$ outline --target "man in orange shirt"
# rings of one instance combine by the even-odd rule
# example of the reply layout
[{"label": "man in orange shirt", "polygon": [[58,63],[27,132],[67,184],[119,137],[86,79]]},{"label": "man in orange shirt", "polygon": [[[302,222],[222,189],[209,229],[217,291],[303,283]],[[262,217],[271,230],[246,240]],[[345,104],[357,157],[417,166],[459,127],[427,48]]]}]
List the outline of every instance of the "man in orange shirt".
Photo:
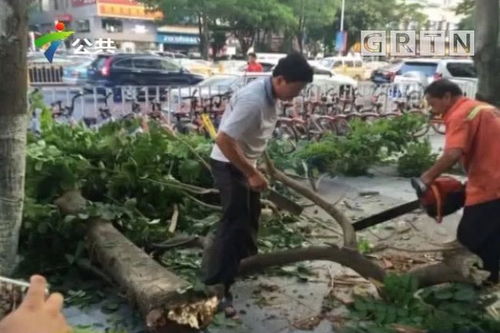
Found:
[{"label": "man in orange shirt", "polygon": [[497,283],[499,278],[500,246],[500,111],[493,106],[464,97],[461,90],[454,82],[442,79],[434,82],[426,88],[425,92],[428,103],[432,108],[432,112],[443,117],[446,127],[445,149],[443,154],[435,164],[420,177],[424,184],[429,185],[441,174],[460,161],[467,172],[468,180],[466,187],[466,201],[463,215],[458,228],[457,239],[471,251],[479,256],[483,260],[484,269],[491,273],[489,278],[491,282]]},{"label": "man in orange shirt", "polygon": [[257,61],[257,55],[254,53],[249,53],[248,56],[248,65],[246,71],[249,72],[263,72],[263,66],[259,63]]}]

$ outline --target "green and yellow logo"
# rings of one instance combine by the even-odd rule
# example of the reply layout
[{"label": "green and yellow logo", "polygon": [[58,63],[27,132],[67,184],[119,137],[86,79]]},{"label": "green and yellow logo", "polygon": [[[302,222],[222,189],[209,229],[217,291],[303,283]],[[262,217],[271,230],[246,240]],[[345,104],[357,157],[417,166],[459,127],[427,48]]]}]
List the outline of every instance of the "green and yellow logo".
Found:
[{"label": "green and yellow logo", "polygon": [[66,39],[74,33],[74,31],[64,31],[65,27],[64,23],[58,22],[55,26],[56,32],[54,32],[43,35],[35,40],[35,45],[38,49],[45,45],[51,43],[44,53],[45,56],[50,63],[52,63],[55,53],[60,44]]}]

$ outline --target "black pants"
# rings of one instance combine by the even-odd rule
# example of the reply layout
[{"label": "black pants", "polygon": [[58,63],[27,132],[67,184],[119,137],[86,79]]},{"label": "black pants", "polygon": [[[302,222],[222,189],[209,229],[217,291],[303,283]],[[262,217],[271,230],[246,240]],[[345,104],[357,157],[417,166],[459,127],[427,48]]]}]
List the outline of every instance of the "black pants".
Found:
[{"label": "black pants", "polygon": [[500,259],[500,200],[496,200],[488,202],[465,207],[463,216],[458,228],[457,236],[458,240],[472,252],[478,255],[482,260],[484,265],[484,269],[491,273],[489,280],[493,282],[497,283],[499,279]]},{"label": "black pants", "polygon": [[245,176],[232,164],[211,160],[211,165],[216,187],[220,192],[223,210],[222,217],[218,224],[213,242],[205,251],[202,266],[202,275],[203,281],[206,285],[223,284],[228,288],[234,281],[239,269],[240,261],[247,257],[257,254],[257,241],[258,223],[261,211],[260,200],[260,193],[250,190]]}]

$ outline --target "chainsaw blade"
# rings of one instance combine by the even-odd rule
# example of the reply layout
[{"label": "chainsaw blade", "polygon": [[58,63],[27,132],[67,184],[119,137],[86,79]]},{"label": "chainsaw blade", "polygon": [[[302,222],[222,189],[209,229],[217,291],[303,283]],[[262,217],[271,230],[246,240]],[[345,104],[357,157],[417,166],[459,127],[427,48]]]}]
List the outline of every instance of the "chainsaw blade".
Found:
[{"label": "chainsaw blade", "polygon": [[419,200],[415,200],[392,208],[371,216],[364,218],[353,223],[354,229],[357,231],[362,230],[367,228],[387,221],[408,213],[417,209],[421,207]]}]

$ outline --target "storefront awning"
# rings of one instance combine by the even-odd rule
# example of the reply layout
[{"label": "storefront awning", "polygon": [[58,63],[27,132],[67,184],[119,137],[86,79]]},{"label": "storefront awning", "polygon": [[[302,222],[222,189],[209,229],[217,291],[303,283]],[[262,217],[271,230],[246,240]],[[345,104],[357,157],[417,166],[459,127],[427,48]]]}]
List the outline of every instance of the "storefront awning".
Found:
[{"label": "storefront awning", "polygon": [[200,41],[200,40],[199,36],[195,35],[172,34],[171,34],[158,34],[157,37],[157,43],[169,44],[178,45],[199,45]]}]

